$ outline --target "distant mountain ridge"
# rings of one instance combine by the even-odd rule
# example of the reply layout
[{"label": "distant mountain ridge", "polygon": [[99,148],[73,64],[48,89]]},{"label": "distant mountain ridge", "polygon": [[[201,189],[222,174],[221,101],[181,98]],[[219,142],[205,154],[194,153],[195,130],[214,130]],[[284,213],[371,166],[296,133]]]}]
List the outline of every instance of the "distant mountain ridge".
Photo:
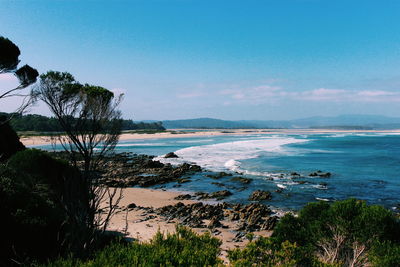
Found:
[{"label": "distant mountain ridge", "polygon": [[338,115],[340,116],[330,117],[318,116],[306,118],[290,120],[240,120],[234,121],[209,118],[186,119],[182,120],[168,120],[162,121],[164,127],[168,129],[187,128],[209,129],[216,128],[225,129],[254,128],[321,128],[325,127],[331,129],[382,129],[400,129],[400,118],[390,117],[379,115]]}]

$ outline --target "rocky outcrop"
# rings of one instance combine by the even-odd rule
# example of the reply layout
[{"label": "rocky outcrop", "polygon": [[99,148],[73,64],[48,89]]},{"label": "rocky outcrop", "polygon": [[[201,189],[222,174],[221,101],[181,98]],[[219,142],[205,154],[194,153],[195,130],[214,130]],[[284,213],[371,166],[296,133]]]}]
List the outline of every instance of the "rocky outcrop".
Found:
[{"label": "rocky outcrop", "polygon": [[[237,231],[250,232],[264,230],[272,230],[275,226],[278,220],[277,216],[271,216],[271,211],[268,206],[258,203],[254,203],[246,205],[222,203],[216,205],[204,204],[200,202],[186,205],[180,202],[179,203],[162,207],[154,211],[155,213],[168,219],[169,220],[176,219],[183,224],[191,227],[202,228],[207,227],[211,229],[222,227],[225,227],[222,221],[229,221],[236,222],[237,226]],[[209,219],[208,223],[204,222]]]},{"label": "rocky outcrop", "polygon": [[270,192],[269,191],[257,190],[250,195],[249,200],[254,201],[264,200],[268,200],[272,199],[272,196]]},{"label": "rocky outcrop", "polygon": [[110,186],[117,186],[121,187],[138,185],[144,187],[145,187],[172,182],[184,183],[190,181],[189,176],[190,175],[201,171],[201,167],[197,165],[185,163],[178,166],[173,166],[170,164],[164,164],[159,161],[153,160],[153,156],[131,154],[129,153],[125,153],[121,154],[117,154],[110,157],[100,170],[104,183]]},{"label": "rocky outcrop", "polygon": [[323,172],[319,170],[319,171],[314,172],[309,174],[310,177],[316,177],[327,178],[331,177],[331,173],[329,172]]},{"label": "rocky outcrop", "polygon": [[251,183],[252,179],[248,178],[240,177],[234,177],[229,180],[233,181],[238,182],[245,184],[247,184]]},{"label": "rocky outcrop", "polygon": [[228,176],[233,176],[231,175],[233,174],[224,172],[220,172],[215,174],[209,174],[205,176],[213,179],[218,179]]},{"label": "rocky outcrop", "polygon": [[163,157],[166,158],[179,158],[174,152],[170,152],[168,153]]},{"label": "rocky outcrop", "polygon": [[201,200],[202,199],[214,199],[221,200],[227,197],[232,195],[232,192],[231,192],[227,190],[220,190],[222,191],[217,191],[212,193],[198,192],[194,194]]},{"label": "rocky outcrop", "polygon": [[176,200],[187,200],[192,199],[192,196],[189,194],[184,194],[180,195],[174,198]]}]

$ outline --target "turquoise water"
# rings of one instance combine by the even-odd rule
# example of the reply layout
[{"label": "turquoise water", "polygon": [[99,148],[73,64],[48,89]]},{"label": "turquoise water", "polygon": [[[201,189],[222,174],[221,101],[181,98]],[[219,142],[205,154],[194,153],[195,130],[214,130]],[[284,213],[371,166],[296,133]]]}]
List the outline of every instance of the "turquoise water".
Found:
[{"label": "turquoise water", "polygon": [[[193,138],[177,138],[125,141],[121,141],[115,150],[119,152],[126,151],[160,156],[158,160],[178,164],[185,161],[195,163],[210,171],[229,171],[253,178],[253,182],[245,188],[239,183],[230,181],[230,177],[223,178],[216,180],[205,177],[206,172],[194,176],[191,183],[186,183],[177,188],[175,184],[166,185],[167,189],[189,191],[213,191],[227,189],[234,193],[228,200],[235,202],[246,202],[250,193],[257,189],[270,190],[273,194],[273,199],[267,204],[284,209],[298,209],[308,202],[318,200],[329,201],[353,197],[365,200],[369,203],[382,205],[389,208],[395,208],[400,202],[400,135],[386,134],[337,134],[279,135],[263,134],[240,136],[205,136]],[[318,170],[332,173],[331,178],[311,178],[308,174]],[[162,155],[174,151],[181,158],[177,159],[163,159]],[[298,172],[303,177],[293,179],[290,173]],[[224,187],[212,184],[212,182],[224,183]],[[280,193],[274,192],[279,188],[284,190]]]}]

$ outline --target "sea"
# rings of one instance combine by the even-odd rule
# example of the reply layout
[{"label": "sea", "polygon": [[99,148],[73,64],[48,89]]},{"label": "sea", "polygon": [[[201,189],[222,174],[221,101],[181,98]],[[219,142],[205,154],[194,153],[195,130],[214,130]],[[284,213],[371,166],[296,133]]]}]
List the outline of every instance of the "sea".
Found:
[{"label": "sea", "polygon": [[[173,183],[154,187],[167,190],[187,192],[213,192],[226,189],[234,193],[225,201],[243,203],[248,203],[249,195],[255,190],[269,190],[272,194],[272,199],[264,202],[275,208],[281,210],[298,210],[309,202],[322,201],[332,201],[353,198],[364,200],[368,203],[381,205],[398,212],[400,208],[400,134],[392,133],[314,133],[288,134],[251,133],[242,135],[206,135],[198,137],[185,137],[120,141],[116,148],[116,152],[129,152],[152,155],[164,163],[179,164],[186,162],[193,163],[201,166],[205,171],[191,176],[191,182],[179,184]],[[216,180],[207,176],[217,172],[225,172],[233,174]],[[253,179],[251,183],[245,184],[231,180],[232,177],[244,177]],[[332,173],[329,178],[308,175],[318,171]],[[169,152],[174,152],[180,158],[166,159],[162,156]],[[41,146],[45,149],[51,149],[51,146]]]}]

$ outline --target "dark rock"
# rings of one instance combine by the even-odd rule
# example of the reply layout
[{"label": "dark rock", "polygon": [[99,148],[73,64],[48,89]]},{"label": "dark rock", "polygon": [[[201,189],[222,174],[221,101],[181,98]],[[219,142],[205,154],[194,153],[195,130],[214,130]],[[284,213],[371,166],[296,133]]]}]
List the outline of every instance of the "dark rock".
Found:
[{"label": "dark rock", "polygon": [[129,209],[133,209],[137,207],[138,206],[134,203],[132,203],[128,205],[127,208]]},{"label": "dark rock", "polygon": [[174,198],[176,200],[188,200],[192,198],[193,197],[189,194],[182,194],[184,195],[180,195]]},{"label": "dark rock", "polygon": [[142,168],[160,168],[164,167],[164,164],[159,161],[148,160],[142,164]]},{"label": "dark rock", "polygon": [[215,217],[211,219],[207,226],[207,228],[213,229],[214,228],[218,227],[222,227],[222,225],[220,221],[216,218]]},{"label": "dark rock", "polygon": [[272,216],[270,217],[269,217],[265,220],[264,221],[261,225],[261,230],[273,230],[275,227],[278,221],[278,217],[276,216]]},{"label": "dark rock", "polygon": [[327,178],[331,177],[331,173],[329,172],[325,172],[327,173],[323,173],[319,174],[319,177],[326,178]]},{"label": "dark rock", "polygon": [[177,180],[179,182],[177,183],[183,184],[181,183],[186,183],[192,181],[188,178],[181,178]]},{"label": "dark rock", "polygon": [[213,179],[218,179],[228,176],[233,176],[231,175],[233,174],[224,172],[220,172],[216,174],[209,174],[205,176]]},{"label": "dark rock", "polygon": [[255,201],[262,200],[268,200],[272,199],[272,196],[270,192],[269,191],[257,190],[250,195],[249,200]]},{"label": "dark rock", "polygon": [[198,192],[195,193],[196,197],[197,195],[199,199],[211,199],[216,198],[214,199],[220,200],[225,198],[233,194],[229,191],[227,190],[220,190],[222,191],[217,191],[212,193]]},{"label": "dark rock", "polygon": [[222,190],[220,191],[214,192],[210,194],[211,198],[222,199],[232,195],[233,194],[229,191],[227,190]]},{"label": "dark rock", "polygon": [[249,178],[239,177],[234,177],[229,180],[234,181],[236,181],[244,184],[248,184],[253,180]]},{"label": "dark rock", "polygon": [[166,158],[179,158],[174,152],[170,152],[168,153],[163,157]]},{"label": "dark rock", "polygon": [[316,177],[327,178],[331,177],[331,173],[329,172],[327,172],[325,173],[319,170],[320,171],[314,172],[309,174],[310,177]]}]

